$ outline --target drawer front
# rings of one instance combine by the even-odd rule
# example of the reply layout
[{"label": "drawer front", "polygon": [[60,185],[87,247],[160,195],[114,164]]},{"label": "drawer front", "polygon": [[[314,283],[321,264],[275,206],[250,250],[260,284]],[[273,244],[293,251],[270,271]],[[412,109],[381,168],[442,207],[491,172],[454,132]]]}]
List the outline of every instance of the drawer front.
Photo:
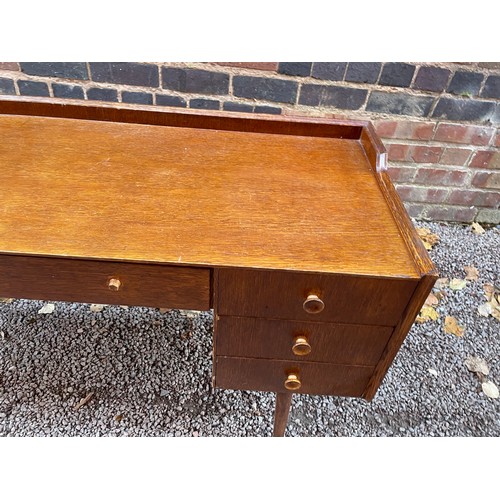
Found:
[{"label": "drawer front", "polygon": [[291,392],[322,395],[332,395],[350,397],[361,397],[373,372],[374,367],[341,365],[320,363],[296,362],[272,360],[237,358],[217,356],[215,371],[215,386],[220,388],[241,390],[279,392],[289,392],[285,387],[285,383],[290,376],[295,374],[301,383],[300,388]]},{"label": "drawer front", "polygon": [[204,310],[210,309],[210,270],[197,268],[115,262],[106,262],[72,259],[0,255],[0,296],[31,299],[68,301],[76,302],[128,305]]},{"label": "drawer front", "polygon": [[373,366],[377,364],[393,331],[392,327],[304,322],[255,318],[220,316],[215,322],[216,355],[252,358],[261,358],[319,362]]},{"label": "drawer front", "polygon": [[[312,273],[277,272],[246,270],[220,269],[218,273],[217,301],[216,310],[218,315],[262,317],[338,323],[364,324],[393,326],[397,324],[415,289],[417,281],[410,279],[398,279],[316,274]],[[316,304],[325,304],[319,313]]]}]

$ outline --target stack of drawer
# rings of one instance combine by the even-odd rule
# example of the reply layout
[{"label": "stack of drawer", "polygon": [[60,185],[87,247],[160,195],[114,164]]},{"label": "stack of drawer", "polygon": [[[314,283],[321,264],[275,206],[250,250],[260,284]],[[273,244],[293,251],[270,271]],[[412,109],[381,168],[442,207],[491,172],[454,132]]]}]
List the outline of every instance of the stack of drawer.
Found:
[{"label": "stack of drawer", "polygon": [[218,269],[215,283],[215,298],[214,385],[219,388],[279,392],[291,391],[301,393],[357,397],[362,396],[389,339],[416,287],[417,281],[405,279],[257,270]]}]

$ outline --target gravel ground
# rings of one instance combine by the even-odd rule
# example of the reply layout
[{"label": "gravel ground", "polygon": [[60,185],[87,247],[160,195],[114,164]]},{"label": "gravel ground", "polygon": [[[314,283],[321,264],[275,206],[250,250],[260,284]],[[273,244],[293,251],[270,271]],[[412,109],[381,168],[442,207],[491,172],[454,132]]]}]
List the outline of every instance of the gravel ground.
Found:
[{"label": "gravel ground", "polygon": [[[91,311],[89,305],[57,302],[52,314],[37,313],[47,303],[39,301],[15,300],[0,306],[0,436],[268,436],[272,434],[275,394],[211,390],[212,312],[167,311],[135,307],[106,307],[100,312]],[[500,436],[500,400],[487,397],[482,391],[479,379],[464,366],[467,356],[476,355],[485,359],[490,369],[489,379],[500,386],[500,324],[495,318],[479,316],[476,308],[485,301],[482,288],[485,283],[499,283],[500,233],[498,226],[478,236],[469,226],[416,222],[417,227],[426,227],[439,236],[441,241],[429,252],[442,277],[465,278],[464,265],[476,266],[480,278],[458,291],[446,290],[447,295],[436,308],[440,316],[438,320],[414,325],[373,401],[344,398],[294,395],[286,436]],[[446,315],[455,317],[466,328],[462,338],[443,331],[443,322]],[[90,393],[92,397],[79,408],[74,407]]]}]

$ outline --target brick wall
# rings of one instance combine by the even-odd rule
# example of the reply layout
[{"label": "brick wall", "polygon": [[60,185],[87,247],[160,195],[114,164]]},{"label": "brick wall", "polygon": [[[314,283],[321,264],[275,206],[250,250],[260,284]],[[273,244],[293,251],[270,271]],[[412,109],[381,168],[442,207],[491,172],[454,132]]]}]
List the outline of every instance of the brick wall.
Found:
[{"label": "brick wall", "polygon": [[390,173],[411,216],[424,219],[472,222],[500,223],[500,63],[408,63],[282,62],[246,63],[61,63],[10,63],[0,63],[0,94],[11,94],[96,100],[243,112],[321,116],[371,120],[388,149]]}]

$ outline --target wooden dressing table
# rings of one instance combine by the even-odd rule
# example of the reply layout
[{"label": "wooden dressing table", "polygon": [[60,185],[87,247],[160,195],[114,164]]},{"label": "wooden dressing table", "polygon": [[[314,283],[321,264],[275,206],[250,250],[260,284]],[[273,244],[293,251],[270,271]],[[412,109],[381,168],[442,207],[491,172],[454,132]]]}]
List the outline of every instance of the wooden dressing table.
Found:
[{"label": "wooden dressing table", "polygon": [[387,175],[385,151],[370,123],[155,108],[146,106],[3,96],[0,100],[0,296],[35,299],[205,310],[214,308],[213,385],[218,388],[276,392],[275,435],[284,434],[293,392],[372,399],[435,281],[437,273]]}]

